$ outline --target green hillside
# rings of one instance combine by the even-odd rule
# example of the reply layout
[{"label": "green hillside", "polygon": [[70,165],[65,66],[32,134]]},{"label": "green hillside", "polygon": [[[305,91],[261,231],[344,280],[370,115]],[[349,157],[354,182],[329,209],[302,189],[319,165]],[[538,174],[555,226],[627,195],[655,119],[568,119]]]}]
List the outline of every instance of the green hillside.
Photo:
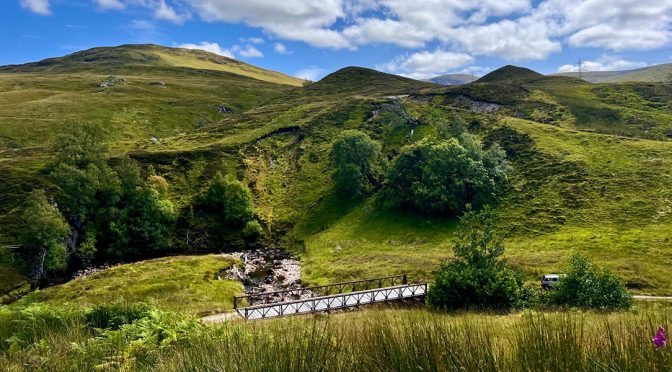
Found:
[{"label": "green hillside", "polygon": [[475,81],[478,83],[486,83],[509,82],[513,83],[543,77],[543,75],[529,69],[521,67],[509,65],[507,65],[487,74]]},{"label": "green hillside", "polygon": [[222,278],[222,272],[238,263],[230,256],[204,255],[206,256],[182,256],[162,258],[118,266],[77,278],[65,284],[34,292],[21,300],[26,303],[39,302],[55,305],[66,303],[81,307],[91,306],[102,303],[110,303],[118,301],[137,302],[149,301],[161,309],[201,315],[219,311],[232,309],[232,296],[242,294],[242,283]]},{"label": "green hillside", "polygon": [[[157,112],[146,125],[166,132],[156,141],[149,141],[145,132],[126,142],[114,139],[115,156],[125,153],[146,166],[151,165],[170,185],[169,196],[181,213],[188,213],[186,197],[191,187],[184,176],[195,171],[197,184],[204,185],[218,171],[234,175],[252,189],[256,218],[263,224],[265,244],[290,249],[300,257],[305,281],[312,284],[408,272],[413,278],[429,279],[440,262],[450,256],[456,219],[423,215],[377,204],[378,189],[363,199],[349,199],[334,192],[331,144],[344,129],[358,129],[382,144],[382,154],[392,160],[403,146],[435,134],[437,119],[452,120],[457,114],[484,144],[497,143],[505,150],[513,167],[508,188],[496,206],[499,227],[505,232],[508,261],[524,270],[527,281],[535,281],[545,272],[560,270],[571,251],[577,250],[624,276],[630,289],[639,293],[669,294],[672,282],[665,270],[670,265],[668,241],[672,238],[672,143],[665,135],[672,122],[672,87],[663,84],[639,83],[594,85],[572,77],[547,77],[532,71],[508,65],[470,84],[448,88],[361,68],[345,68],[305,87],[293,88],[220,72],[189,70],[189,84],[207,87],[218,79],[240,82],[251,95],[241,100],[235,113],[219,116],[176,132],[163,117],[166,112]],[[49,184],[40,172],[50,155],[42,149],[16,147],[0,161],[13,177],[1,180],[3,189],[12,191],[0,202],[0,222],[12,228],[0,232],[12,244],[20,227],[21,196],[37,182]],[[114,95],[126,100],[151,98],[150,89],[171,89],[167,77],[166,88],[130,82],[148,82],[156,77],[124,77],[129,83],[112,87]],[[89,114],[83,105],[68,110],[74,120]],[[30,143],[27,132],[18,132],[13,139]],[[25,75],[7,72],[6,79],[23,79]],[[231,93],[231,102],[244,95]]]},{"label": "green hillside", "polygon": [[[583,80],[595,83],[613,83],[636,82],[669,82],[672,71],[672,63],[662,64],[631,70],[613,71],[586,71],[581,74]],[[579,76],[579,72],[569,72],[565,73],[559,73],[554,75],[575,77]]]}]

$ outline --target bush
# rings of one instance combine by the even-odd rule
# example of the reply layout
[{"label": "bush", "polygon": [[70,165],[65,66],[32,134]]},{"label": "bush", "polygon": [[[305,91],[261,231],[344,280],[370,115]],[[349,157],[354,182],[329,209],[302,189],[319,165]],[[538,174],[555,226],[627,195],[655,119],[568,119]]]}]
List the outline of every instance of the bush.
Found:
[{"label": "bush", "polygon": [[67,306],[53,306],[38,303],[25,306],[0,307],[0,350],[17,350],[25,348],[32,344],[41,340],[51,333],[65,333],[81,324],[82,316],[81,310]]},{"label": "bush", "polygon": [[373,185],[377,184],[378,180],[381,145],[362,132],[355,130],[345,130],[332,145],[333,160],[336,170],[332,177],[339,192],[352,197],[358,197],[370,191]]},{"label": "bush", "polygon": [[85,318],[87,326],[94,329],[119,329],[122,325],[132,323],[137,320],[147,317],[151,308],[148,304],[142,303],[138,303],[130,304],[122,302],[118,302],[111,304],[102,304],[94,307],[85,314]]},{"label": "bush", "polygon": [[502,240],[495,232],[492,220],[492,212],[487,208],[479,213],[469,210],[462,216],[456,236],[454,251],[456,258],[452,261],[442,265],[438,271],[428,293],[428,303],[434,307],[447,309],[470,308],[505,310],[521,306],[526,294],[523,288],[522,276],[510,268],[504,260],[500,258],[504,251]]},{"label": "bush", "polygon": [[468,203],[479,208],[494,201],[506,178],[509,168],[503,152],[497,145],[483,151],[481,143],[465,132],[457,138],[441,139],[426,139],[414,144],[402,148],[401,152],[393,161],[387,175],[387,180],[382,193],[383,203],[403,206],[430,213],[455,215],[464,211]]},{"label": "bush", "polygon": [[548,294],[551,303],[559,305],[589,309],[626,309],[631,307],[633,303],[632,295],[627,290],[619,277],[607,268],[601,268],[587,260],[587,258],[575,252],[570,258],[566,276],[559,283],[556,290]]}]

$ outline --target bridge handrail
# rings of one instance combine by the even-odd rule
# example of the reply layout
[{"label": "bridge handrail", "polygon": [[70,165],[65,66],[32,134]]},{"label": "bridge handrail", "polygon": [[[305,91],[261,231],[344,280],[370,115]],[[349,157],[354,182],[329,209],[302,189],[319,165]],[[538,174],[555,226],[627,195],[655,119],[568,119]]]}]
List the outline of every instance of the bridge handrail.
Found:
[{"label": "bridge handrail", "polygon": [[346,293],[345,289],[353,288],[351,292],[355,292],[357,289],[357,285],[367,283],[368,285],[377,283],[377,287],[372,288],[368,286],[364,289],[371,289],[382,288],[386,286],[394,286],[399,280],[401,284],[408,284],[407,274],[403,274],[401,275],[390,276],[375,278],[365,279],[353,281],[334,283],[325,285],[297,288],[284,290],[239,296],[234,296],[233,301],[234,309],[237,309],[240,301],[247,299],[263,299],[264,303],[268,303],[268,299],[274,296],[279,295],[293,293],[298,293],[300,294],[306,291],[310,291],[313,293],[326,289],[326,295],[331,295],[331,288],[338,290],[334,294]]},{"label": "bridge handrail", "polygon": [[[427,283],[422,282],[420,283],[406,284],[394,286],[370,289],[359,291],[335,294],[333,295],[313,297],[306,299],[302,299],[284,302],[254,305],[235,310],[245,319],[249,319],[249,314],[256,310],[260,310],[275,307],[288,307],[295,304],[313,303],[313,309],[317,300],[327,305],[326,309],[318,310],[314,309],[310,312],[334,310],[349,307],[359,306],[359,303],[352,305],[348,305],[344,302],[332,308],[329,300],[331,299],[360,296],[366,294],[376,293],[384,291],[401,290],[412,288],[412,296],[417,296],[416,291],[417,289],[420,295],[424,296],[427,292]],[[400,296],[392,299],[393,300],[404,299],[400,291]],[[367,303],[381,302],[384,300],[375,300]],[[292,315],[292,313],[284,314],[280,313],[279,316],[288,315]]]}]

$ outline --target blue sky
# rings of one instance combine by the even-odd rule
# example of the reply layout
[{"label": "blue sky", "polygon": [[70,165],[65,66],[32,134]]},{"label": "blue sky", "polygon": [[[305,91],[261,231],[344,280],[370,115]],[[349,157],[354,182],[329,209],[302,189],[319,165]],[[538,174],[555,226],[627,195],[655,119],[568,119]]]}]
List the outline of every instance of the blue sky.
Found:
[{"label": "blue sky", "polygon": [[369,67],[416,78],[424,78],[451,72],[471,72],[480,75],[506,64],[525,66],[544,73],[572,70],[580,57],[588,70],[627,69],[672,62],[672,0],[318,0],[0,0],[0,65],[22,63],[63,55],[86,48],[134,43],[148,43],[204,49],[292,75],[315,80],[342,67],[353,65]]}]

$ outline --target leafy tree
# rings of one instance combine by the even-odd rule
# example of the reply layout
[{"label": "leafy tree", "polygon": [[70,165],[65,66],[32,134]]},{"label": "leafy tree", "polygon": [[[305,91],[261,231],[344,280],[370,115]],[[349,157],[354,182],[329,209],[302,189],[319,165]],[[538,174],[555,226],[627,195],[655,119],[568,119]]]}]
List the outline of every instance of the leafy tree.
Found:
[{"label": "leafy tree", "polygon": [[108,134],[103,126],[90,123],[76,125],[66,127],[56,139],[54,149],[57,159],[57,163],[62,163],[80,168],[84,168],[91,163],[100,163],[106,161],[107,149],[107,144],[106,139]]},{"label": "leafy tree", "polygon": [[453,127],[445,130],[451,137],[447,139],[425,139],[402,148],[401,152],[393,161],[387,175],[387,181],[381,194],[383,203],[405,206],[429,213],[446,214],[457,214],[464,211],[467,203],[479,208],[494,201],[505,180],[510,169],[505,157],[505,153],[496,145],[484,151],[480,142],[472,136]]},{"label": "leafy tree", "polygon": [[570,258],[566,277],[562,278],[555,290],[549,293],[551,302],[555,304],[588,309],[619,309],[630,308],[634,302],[632,296],[626,289],[621,279],[609,269],[599,267],[580,254],[574,253]]},{"label": "leafy tree", "polygon": [[67,253],[64,242],[70,233],[69,226],[55,205],[49,202],[43,190],[37,189],[30,194],[27,199],[23,217],[25,224],[24,232],[21,239],[23,252],[33,263],[33,277],[36,282],[42,279],[47,271],[56,271],[64,269],[67,264]]},{"label": "leafy tree", "polygon": [[80,229],[79,222],[86,220],[90,216],[98,213],[100,209],[116,205],[119,200],[121,192],[119,180],[117,174],[104,163],[89,163],[83,169],[66,163],[59,163],[50,174],[51,178],[59,188],[57,199],[66,214],[73,222],[75,228]]},{"label": "leafy tree", "polygon": [[166,249],[172,225],[176,216],[175,208],[170,200],[162,199],[157,191],[150,188],[144,187],[128,197],[126,206],[120,210],[119,214],[115,220],[111,222],[110,226],[113,242],[108,251],[119,258],[138,257],[152,256],[155,252]]},{"label": "leafy tree", "polygon": [[378,180],[381,145],[362,132],[355,130],[345,130],[332,145],[333,159],[336,170],[333,175],[334,180],[337,188],[341,193],[355,197],[360,196],[368,192],[372,185],[378,184]]},{"label": "leafy tree", "polygon": [[436,275],[428,294],[428,302],[434,307],[447,309],[470,308],[509,309],[520,306],[524,296],[522,277],[515,271],[509,268],[505,260],[501,258],[504,252],[504,248],[501,237],[497,235],[493,223],[492,212],[488,207],[479,212],[467,210],[462,217],[456,235],[456,242],[454,248],[455,259],[442,265]]},{"label": "leafy tree", "polygon": [[217,172],[211,182],[206,192],[204,200],[207,208],[221,216],[224,223],[229,226],[244,226],[246,222],[253,218],[253,201],[251,192],[248,187],[241,182],[230,176],[224,177],[221,173]]},{"label": "leafy tree", "polygon": [[93,262],[97,251],[96,244],[97,240],[96,237],[96,233],[93,231],[88,231],[85,235],[84,239],[76,249],[75,251],[75,255],[79,261],[82,267],[86,267],[90,266]]}]

